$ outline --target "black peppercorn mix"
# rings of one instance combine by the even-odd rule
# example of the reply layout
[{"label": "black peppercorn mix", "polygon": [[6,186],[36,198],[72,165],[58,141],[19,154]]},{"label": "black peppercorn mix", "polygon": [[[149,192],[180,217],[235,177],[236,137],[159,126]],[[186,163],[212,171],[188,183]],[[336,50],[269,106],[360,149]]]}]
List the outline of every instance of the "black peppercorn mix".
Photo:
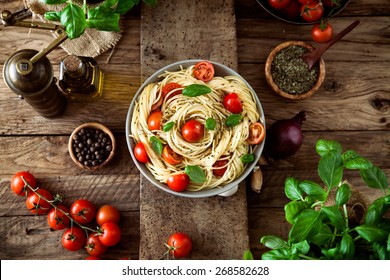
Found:
[{"label": "black peppercorn mix", "polygon": [[81,163],[86,166],[97,166],[104,162],[108,157],[112,149],[112,145],[111,140],[108,134],[99,129],[87,128],[83,128],[73,136],[73,143],[72,147],[77,160]]}]

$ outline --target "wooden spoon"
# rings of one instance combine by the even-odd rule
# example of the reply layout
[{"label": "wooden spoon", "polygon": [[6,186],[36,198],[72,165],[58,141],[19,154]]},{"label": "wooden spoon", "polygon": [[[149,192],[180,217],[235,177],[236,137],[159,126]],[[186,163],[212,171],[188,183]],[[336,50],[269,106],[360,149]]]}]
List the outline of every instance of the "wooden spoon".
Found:
[{"label": "wooden spoon", "polygon": [[310,52],[303,54],[301,58],[308,63],[309,71],[315,64],[325,51],[347,34],[355,28],[360,22],[361,21],[357,20],[354,22],[339,33],[330,41],[329,42],[322,45],[321,47],[314,50]]}]

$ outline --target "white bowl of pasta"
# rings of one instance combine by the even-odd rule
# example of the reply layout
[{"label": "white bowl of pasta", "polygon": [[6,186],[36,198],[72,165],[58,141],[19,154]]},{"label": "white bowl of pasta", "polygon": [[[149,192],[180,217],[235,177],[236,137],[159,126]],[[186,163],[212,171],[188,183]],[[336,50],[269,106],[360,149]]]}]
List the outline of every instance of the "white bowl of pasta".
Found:
[{"label": "white bowl of pasta", "polygon": [[172,194],[185,197],[208,197],[222,194],[232,190],[248,176],[260,158],[264,146],[265,132],[265,120],[261,104],[254,90],[238,73],[223,65],[215,62],[202,60],[186,60],[171,64],[157,71],[145,81],[135,95],[130,105],[126,121],[127,144],[133,161],[142,174],[155,186]]}]

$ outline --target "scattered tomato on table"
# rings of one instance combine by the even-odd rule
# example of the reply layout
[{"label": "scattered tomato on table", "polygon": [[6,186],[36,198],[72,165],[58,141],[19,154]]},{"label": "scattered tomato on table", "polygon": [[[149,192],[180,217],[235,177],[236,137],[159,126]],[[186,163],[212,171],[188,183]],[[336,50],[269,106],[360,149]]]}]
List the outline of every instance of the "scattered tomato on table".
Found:
[{"label": "scattered tomato on table", "polygon": [[325,43],[330,41],[333,37],[333,28],[331,24],[327,22],[322,22],[319,24],[314,24],[311,30],[311,36],[313,40],[314,41],[318,43]]},{"label": "scattered tomato on table", "polygon": [[177,232],[169,236],[169,237],[166,245],[168,249],[168,253],[174,257],[175,258],[183,258],[187,256],[191,253],[192,249],[192,240],[188,234],[181,232]]}]

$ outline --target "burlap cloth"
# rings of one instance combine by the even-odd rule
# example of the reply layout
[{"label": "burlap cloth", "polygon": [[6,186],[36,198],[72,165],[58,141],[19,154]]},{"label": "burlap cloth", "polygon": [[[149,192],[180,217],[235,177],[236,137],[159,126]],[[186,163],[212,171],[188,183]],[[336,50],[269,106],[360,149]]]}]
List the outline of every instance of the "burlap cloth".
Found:
[{"label": "burlap cloth", "polygon": [[[78,56],[95,57],[108,50],[109,49],[114,47],[121,37],[121,32],[116,32],[100,31],[93,29],[87,28],[83,35],[78,38],[74,39],[68,39],[60,45],[68,54],[76,55]],[[66,5],[48,5],[43,3],[38,0],[24,0],[26,6],[31,10],[33,14],[33,18],[39,17],[39,20],[45,21],[43,14],[48,11],[60,11]]]}]

